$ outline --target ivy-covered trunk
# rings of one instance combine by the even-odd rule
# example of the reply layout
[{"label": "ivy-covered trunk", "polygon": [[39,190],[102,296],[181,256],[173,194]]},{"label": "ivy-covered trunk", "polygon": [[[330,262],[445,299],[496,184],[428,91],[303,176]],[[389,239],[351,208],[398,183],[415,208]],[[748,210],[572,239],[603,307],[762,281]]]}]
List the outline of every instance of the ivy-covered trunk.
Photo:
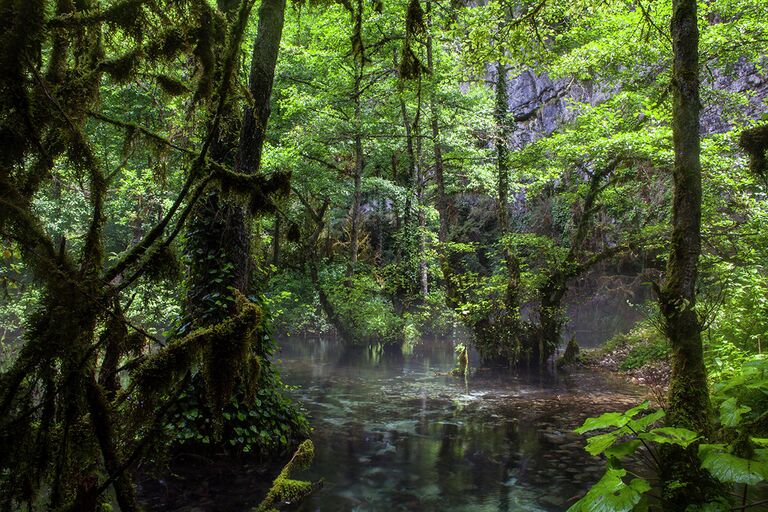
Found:
[{"label": "ivy-covered trunk", "polygon": [[[212,188],[196,210],[189,226],[187,247],[191,262],[188,296],[188,312],[192,318],[209,324],[218,322],[233,312],[232,289],[248,295],[252,268],[251,255],[251,222],[255,209],[262,205],[252,198],[237,197],[236,192]],[[224,123],[212,148],[212,158],[227,163],[234,163],[236,171],[251,176],[258,173],[270,110],[270,99],[285,13],[285,0],[266,0],[261,2],[257,35],[253,45],[249,84],[249,90],[254,102],[245,108],[239,136],[236,129],[238,114],[231,107],[227,109],[228,122]],[[220,0],[219,6],[230,18],[236,15],[237,5],[232,1]]]},{"label": "ivy-covered trunk", "polygon": [[[254,269],[251,228],[254,216],[272,208],[267,180],[255,181],[255,189],[244,192],[236,184],[223,180],[209,188],[197,206],[188,224],[186,250],[190,262],[186,305],[188,321],[194,328],[210,328],[228,320],[238,313],[241,299],[252,294],[251,276]],[[248,88],[253,101],[246,107],[239,123],[240,114],[233,104],[226,105],[223,114],[224,119],[211,148],[211,158],[230,167],[244,180],[255,178],[258,174],[269,115],[271,93],[285,13],[286,0],[263,0],[260,5],[257,34],[253,44]],[[207,356],[204,374],[207,380],[219,378],[210,372],[226,374],[233,381],[228,385],[249,397],[254,393],[254,375],[260,375],[258,386],[269,386],[266,376],[271,374],[268,358],[269,349],[262,338],[241,361],[234,361],[221,368],[213,368],[214,359],[228,360],[223,353],[241,351],[243,340],[222,338],[219,346]],[[231,20],[236,16],[237,5],[230,1],[220,0],[219,6]],[[208,396],[213,415],[218,416],[224,404],[223,396]]]},{"label": "ivy-covered trunk", "polygon": [[[509,234],[509,217],[508,213],[509,195],[509,146],[510,124],[515,121],[509,114],[507,68],[501,63],[497,63],[496,72],[494,117],[496,122],[496,134],[495,139],[497,178],[497,212],[499,228],[499,235],[502,240]],[[517,256],[507,248],[503,248],[502,253],[507,275],[504,300],[506,329],[512,331],[519,328],[519,302],[520,266]],[[514,338],[516,333],[510,331],[510,338]]]},{"label": "ivy-covered trunk", "polygon": [[437,194],[435,204],[439,218],[438,241],[438,257],[443,277],[447,306],[455,310],[459,303],[458,291],[455,282],[454,271],[447,245],[449,241],[450,222],[452,206],[450,197],[446,191],[445,166],[442,150],[442,145],[439,121],[439,111],[436,96],[439,83],[435,76],[435,65],[433,51],[433,45],[432,2],[427,2],[427,35],[426,39],[427,67],[431,81],[429,85],[429,100],[430,120],[434,165],[434,178]]},{"label": "ivy-covered trunk", "polygon": [[354,88],[353,92],[354,108],[354,152],[353,187],[353,200],[350,208],[349,233],[349,259],[347,269],[347,277],[353,277],[357,262],[359,249],[360,211],[362,200],[362,177],[364,166],[364,160],[362,138],[362,85],[365,63],[365,58],[361,34],[362,28],[363,2],[358,1],[353,11],[354,33],[352,40],[352,52],[354,60]]},{"label": "ivy-covered trunk", "polygon": [[[699,122],[700,113],[697,0],[673,0],[671,31],[674,57],[672,85],[673,99],[674,190],[671,246],[664,284],[659,293],[660,306],[672,350],[672,369],[667,407],[667,421],[669,425],[707,433],[710,427],[711,411],[701,337],[701,324],[696,311],[696,294],[698,263],[701,247],[701,211],[702,199]],[[686,450],[675,447],[667,450],[662,470],[664,509],[670,511],[680,511],[691,505],[703,505],[716,490],[705,471],[700,468],[694,448]]]}]

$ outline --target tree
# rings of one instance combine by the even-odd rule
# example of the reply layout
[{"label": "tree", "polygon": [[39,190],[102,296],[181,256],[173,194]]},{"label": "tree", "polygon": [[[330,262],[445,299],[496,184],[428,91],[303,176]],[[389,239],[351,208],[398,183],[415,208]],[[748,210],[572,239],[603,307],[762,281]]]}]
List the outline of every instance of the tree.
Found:
[{"label": "tree", "polygon": [[[667,408],[668,423],[672,426],[685,428],[705,434],[710,431],[711,410],[701,336],[701,324],[696,310],[698,262],[701,251],[701,211],[702,197],[699,122],[700,112],[698,30],[697,2],[693,0],[674,0],[670,27],[673,53],[672,96],[672,131],[675,156],[673,172],[674,188],[671,248],[664,284],[658,293],[666,330],[672,349],[672,371]],[[692,504],[704,504],[717,492],[690,449],[685,451],[677,447],[670,449],[663,472],[665,510],[680,510]]]},{"label": "tree", "polygon": [[[104,492],[113,487],[121,510],[137,510],[130,473],[162,431],[170,407],[175,403],[193,365],[222,340],[235,336],[248,346],[261,314],[257,306],[239,300],[234,318],[187,334],[166,345],[126,319],[123,292],[168,264],[169,250],[199,197],[212,181],[229,182],[239,175],[208,158],[230,94],[230,83],[253,2],[244,0],[229,24],[206,3],[148,2],[123,1],[102,5],[98,2],[1,2],[3,33],[0,43],[2,119],[0,138],[15,150],[4,153],[0,175],[0,232],[19,246],[24,262],[43,291],[35,312],[28,318],[20,353],[0,379],[2,501],[6,505],[34,503],[42,486],[49,491],[43,498],[50,507],[65,510],[92,510],[105,501]],[[124,133],[127,147],[135,137],[179,152],[173,163],[186,167],[182,184],[165,215],[119,257],[108,259],[105,254],[105,205],[110,197],[110,182],[122,169],[118,155],[107,154],[106,162],[97,158],[91,131],[94,122]],[[166,97],[181,96],[205,113],[198,146],[181,145],[149,127],[105,115],[99,104],[102,94],[139,78],[165,91]],[[82,241],[53,240],[32,201],[50,183],[54,177],[85,183],[87,203]],[[180,77],[167,74],[167,63],[179,58],[188,62],[192,89]],[[143,354],[149,339],[160,346],[151,356]],[[120,389],[117,373],[128,375],[128,389]],[[208,379],[212,389],[222,389],[217,375]],[[225,49],[218,60],[212,50],[216,46]],[[117,162],[109,173],[104,165]]]}]

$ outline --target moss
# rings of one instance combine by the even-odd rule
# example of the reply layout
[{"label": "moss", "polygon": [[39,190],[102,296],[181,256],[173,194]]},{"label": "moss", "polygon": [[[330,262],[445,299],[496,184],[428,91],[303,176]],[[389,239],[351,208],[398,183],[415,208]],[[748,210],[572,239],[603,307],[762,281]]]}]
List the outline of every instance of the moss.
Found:
[{"label": "moss", "polygon": [[428,70],[416,55],[409,43],[405,43],[402,49],[401,59],[399,69],[400,77],[406,80],[416,79],[423,74],[428,73]]},{"label": "moss", "polygon": [[456,366],[450,373],[455,376],[464,376],[466,377],[469,373],[469,367],[468,350],[465,344],[458,344],[455,350],[457,358]]},{"label": "moss", "polygon": [[276,511],[281,504],[296,504],[310,495],[322,486],[322,482],[311,482],[291,479],[295,472],[308,468],[311,464],[314,457],[314,446],[311,440],[304,440],[299,446],[291,459],[284,467],[274,481],[265,499],[255,508],[253,512],[269,512]]},{"label": "moss", "polygon": [[238,314],[230,319],[208,329],[208,341],[203,350],[203,371],[206,383],[208,398],[212,408],[216,425],[220,425],[222,409],[233,393],[242,362],[246,360],[258,337],[258,330],[262,317],[261,309],[255,304],[249,301],[241,293],[236,292]]},{"label": "moss", "polygon": [[155,77],[159,87],[170,96],[178,96],[187,93],[189,90],[186,84],[181,81],[166,75],[158,75]]},{"label": "moss", "polygon": [[119,57],[105,61],[100,64],[100,69],[106,73],[117,83],[127,83],[134,77],[138,66],[141,60],[141,52],[137,50],[126,53]]},{"label": "moss", "polygon": [[410,0],[407,11],[406,18],[406,29],[409,34],[416,34],[424,32],[426,28],[424,17],[424,12],[419,1],[420,0]]},{"label": "moss", "polygon": [[572,364],[578,361],[580,353],[580,348],[574,337],[571,337],[567,345],[563,355],[560,361],[559,360],[559,365],[563,365]]},{"label": "moss", "polygon": [[765,180],[768,180],[768,166],[766,156],[768,149],[768,124],[745,130],[741,133],[739,141],[740,146],[747,152],[750,158],[750,168],[753,173]]},{"label": "moss", "polygon": [[[220,415],[224,403],[230,398],[241,362],[246,360],[256,336],[262,317],[261,309],[236,291],[236,314],[217,324],[196,330],[182,338],[171,342],[162,350],[153,355],[139,367],[133,379],[134,384],[145,400],[158,396],[172,385],[196,362],[202,362],[208,396],[214,414]],[[251,371],[257,371],[257,366],[251,361]]]}]

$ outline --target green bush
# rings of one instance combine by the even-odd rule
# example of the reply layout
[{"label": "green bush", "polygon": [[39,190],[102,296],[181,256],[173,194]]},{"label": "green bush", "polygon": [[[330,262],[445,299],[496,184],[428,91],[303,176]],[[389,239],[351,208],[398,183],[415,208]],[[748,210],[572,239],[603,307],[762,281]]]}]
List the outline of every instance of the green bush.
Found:
[{"label": "green bush", "polygon": [[666,361],[670,355],[670,349],[669,344],[666,340],[657,338],[643,341],[633,347],[619,365],[619,369],[623,371],[634,370],[659,361]]}]

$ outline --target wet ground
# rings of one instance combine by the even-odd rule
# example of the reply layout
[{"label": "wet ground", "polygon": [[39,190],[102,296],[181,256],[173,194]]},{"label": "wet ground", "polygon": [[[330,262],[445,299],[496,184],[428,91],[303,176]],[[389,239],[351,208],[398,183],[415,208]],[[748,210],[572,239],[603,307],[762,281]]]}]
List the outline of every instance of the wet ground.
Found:
[{"label": "wet ground", "polygon": [[640,390],[608,376],[586,371],[567,373],[517,373],[475,370],[467,380],[446,375],[454,365],[454,345],[449,341],[422,342],[408,350],[388,350],[378,347],[346,347],[339,342],[314,340],[286,340],[277,359],[286,383],[299,387],[292,393],[304,404],[314,429],[315,464],[303,477],[325,480],[324,488],[299,508],[303,511],[555,511],[564,510],[602,475],[604,464],[583,452],[584,438],[570,432],[587,417],[607,411],[625,409],[643,399]]}]

